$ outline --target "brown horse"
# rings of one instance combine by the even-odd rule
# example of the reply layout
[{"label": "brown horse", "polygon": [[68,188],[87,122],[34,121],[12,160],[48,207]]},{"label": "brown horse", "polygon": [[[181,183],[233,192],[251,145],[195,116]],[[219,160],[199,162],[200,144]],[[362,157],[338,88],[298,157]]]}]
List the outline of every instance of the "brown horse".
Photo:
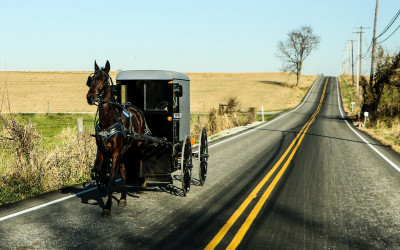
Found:
[{"label": "brown horse", "polygon": [[[126,171],[130,168],[134,168],[131,172],[139,173],[139,178],[144,184],[143,163],[142,165],[143,155],[143,141],[137,140],[130,135],[137,133],[144,134],[146,126],[144,116],[141,110],[132,105],[122,105],[114,102],[114,94],[112,88],[112,80],[109,75],[110,67],[108,60],[104,68],[99,68],[95,60],[95,71],[88,78],[87,84],[90,88],[87,94],[87,102],[91,105],[98,105],[98,120],[95,125],[97,150],[94,169],[104,181],[108,179],[108,188],[109,192],[107,201],[103,211],[103,215],[111,215],[112,195],[114,189],[116,177],[119,171],[122,181],[122,188],[119,206],[126,206]],[[136,158],[135,165],[137,166],[132,166],[132,158]],[[112,165],[111,169],[106,169],[111,166],[105,162],[111,161]],[[129,157],[124,157],[124,155],[129,155]]]}]

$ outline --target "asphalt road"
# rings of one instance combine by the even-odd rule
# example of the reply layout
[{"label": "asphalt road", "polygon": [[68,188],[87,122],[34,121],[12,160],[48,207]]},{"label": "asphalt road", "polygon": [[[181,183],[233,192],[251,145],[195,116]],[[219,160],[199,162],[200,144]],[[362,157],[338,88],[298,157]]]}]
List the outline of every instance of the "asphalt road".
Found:
[{"label": "asphalt road", "polygon": [[179,172],[173,174],[175,178],[173,187],[167,188],[154,187],[143,190],[130,186],[127,207],[118,207],[119,193],[115,194],[114,204],[111,217],[100,216],[106,197],[91,189],[87,191],[79,186],[16,203],[0,207],[0,249],[26,248],[63,249],[75,248],[86,249],[223,249],[227,248],[256,249],[400,249],[400,157],[389,149],[349,125],[339,103],[337,79],[321,77],[314,85],[302,104],[295,110],[282,114],[274,120],[246,133],[210,144],[209,172],[205,186],[198,186],[198,181],[194,178],[191,190],[187,197],[183,197],[180,189]]}]

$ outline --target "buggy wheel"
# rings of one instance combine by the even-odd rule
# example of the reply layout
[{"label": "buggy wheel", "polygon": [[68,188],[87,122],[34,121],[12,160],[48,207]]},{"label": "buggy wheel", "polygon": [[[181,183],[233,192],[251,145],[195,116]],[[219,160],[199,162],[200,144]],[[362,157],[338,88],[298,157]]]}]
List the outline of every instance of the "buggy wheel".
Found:
[{"label": "buggy wheel", "polygon": [[207,133],[205,127],[203,127],[201,131],[200,137],[199,140],[199,150],[198,154],[199,164],[199,175],[200,185],[204,185],[207,176],[208,160],[209,155],[208,154],[208,146]]},{"label": "buggy wheel", "polygon": [[186,196],[190,189],[191,180],[192,162],[192,153],[190,137],[188,135],[183,142],[181,157],[181,174],[182,184],[183,194]]}]

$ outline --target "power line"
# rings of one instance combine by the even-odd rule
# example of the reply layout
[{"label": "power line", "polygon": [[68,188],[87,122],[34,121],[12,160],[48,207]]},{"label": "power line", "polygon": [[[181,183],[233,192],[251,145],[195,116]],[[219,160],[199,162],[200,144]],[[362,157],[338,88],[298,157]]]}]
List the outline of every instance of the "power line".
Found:
[{"label": "power line", "polygon": [[396,20],[400,14],[400,8],[397,13],[395,15],[391,20],[389,23],[384,29],[376,38],[377,39],[381,37],[382,35],[386,33]]},{"label": "power line", "polygon": [[390,38],[400,27],[400,24],[387,38],[382,41],[379,42],[379,44],[384,42]]},{"label": "power line", "polygon": [[365,53],[362,54],[362,59],[364,59],[368,56],[369,57],[370,56],[369,53],[370,49],[372,48],[373,42],[372,40],[370,44],[368,47],[368,48]]},{"label": "power line", "polygon": [[[400,8],[398,11],[391,20],[385,28],[375,39],[375,41],[388,31],[389,29],[394,23],[400,15]],[[368,59],[370,57],[369,52],[370,50],[373,46],[374,39],[372,39],[370,44],[368,47],[368,48],[364,54],[363,52],[362,58],[365,59],[368,55]],[[378,44],[382,43],[389,39],[400,27],[400,24],[387,38],[382,41],[376,43]]]},{"label": "power line", "polygon": [[376,0],[376,4],[374,22],[374,26],[372,42],[372,49],[371,62],[370,77],[370,81],[369,83],[371,87],[373,86],[374,70],[375,53],[376,41],[376,29],[378,10],[379,0]]}]

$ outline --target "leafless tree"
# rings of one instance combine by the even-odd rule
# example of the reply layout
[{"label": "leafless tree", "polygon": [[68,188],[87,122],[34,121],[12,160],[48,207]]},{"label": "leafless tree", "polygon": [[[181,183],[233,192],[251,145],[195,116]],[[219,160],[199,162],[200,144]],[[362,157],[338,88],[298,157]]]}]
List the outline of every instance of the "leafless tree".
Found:
[{"label": "leafless tree", "polygon": [[278,44],[278,52],[277,56],[283,60],[283,65],[282,69],[286,72],[295,73],[297,77],[296,87],[298,86],[300,79],[302,69],[304,60],[309,56],[312,51],[318,47],[320,40],[319,36],[313,34],[313,29],[309,26],[303,26],[299,28],[291,31],[290,31],[287,38],[285,42],[281,41]]}]

